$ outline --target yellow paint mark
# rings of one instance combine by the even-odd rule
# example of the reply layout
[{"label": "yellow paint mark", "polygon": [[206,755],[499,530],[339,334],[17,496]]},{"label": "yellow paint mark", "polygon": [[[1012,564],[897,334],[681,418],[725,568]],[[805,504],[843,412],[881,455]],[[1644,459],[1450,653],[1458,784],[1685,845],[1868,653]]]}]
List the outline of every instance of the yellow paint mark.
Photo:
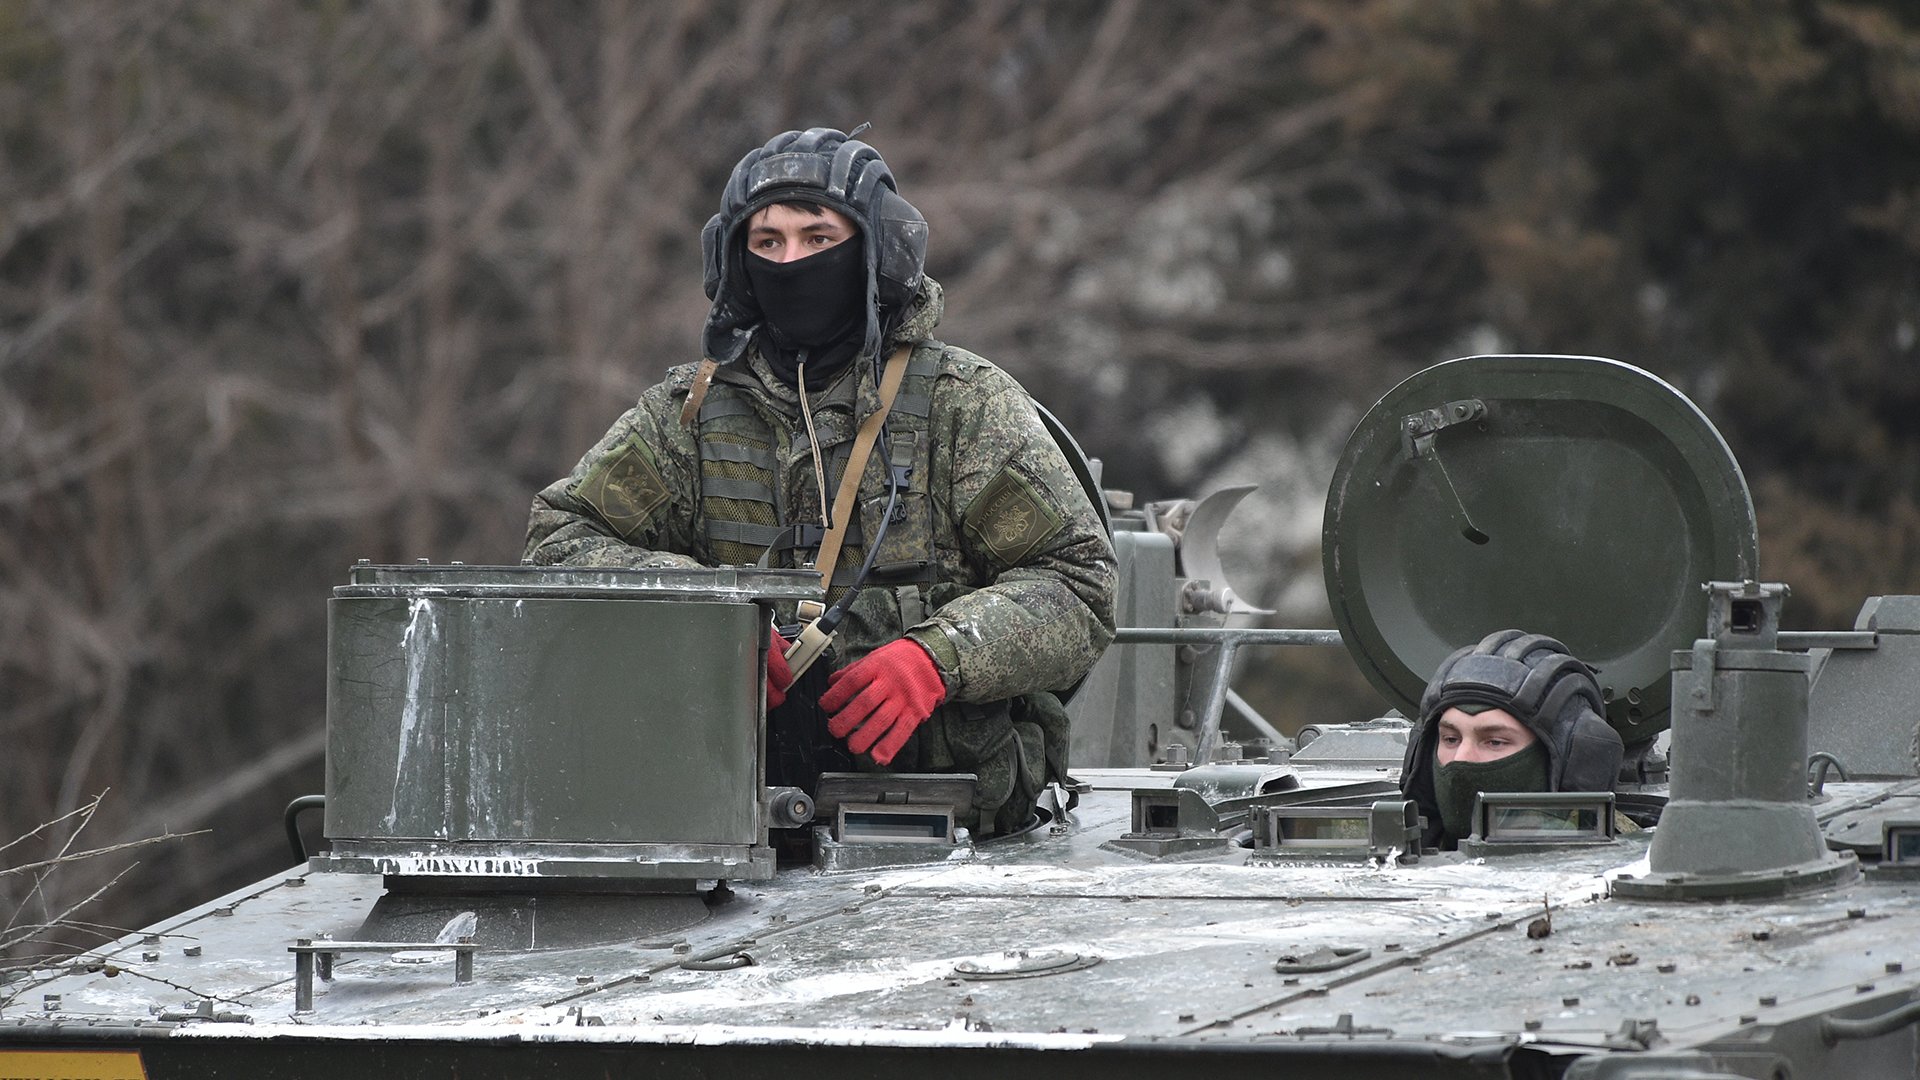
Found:
[{"label": "yellow paint mark", "polygon": [[144,1068],[138,1051],[0,1050],[0,1080],[147,1080]]}]

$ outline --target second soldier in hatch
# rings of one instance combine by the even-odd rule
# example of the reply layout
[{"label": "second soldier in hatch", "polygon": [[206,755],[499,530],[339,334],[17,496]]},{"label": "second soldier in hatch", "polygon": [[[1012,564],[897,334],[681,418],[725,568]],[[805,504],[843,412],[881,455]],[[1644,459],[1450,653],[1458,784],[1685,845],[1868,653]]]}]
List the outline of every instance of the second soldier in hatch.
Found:
[{"label": "second soldier in hatch", "polygon": [[1614,787],[1623,756],[1622,738],[1604,721],[1602,692],[1592,670],[1552,637],[1504,629],[1450,655],[1438,668],[1421,697],[1418,722],[1409,740],[1400,781],[1402,792],[1416,803],[1427,822],[1423,844],[1451,848],[1471,834],[1476,796],[1484,792],[1610,791]]},{"label": "second soldier in hatch", "polygon": [[[874,148],[834,129],[783,132],[739,161],[703,234],[706,293],[713,302],[703,335],[707,362],[673,368],[560,480],[535,497],[525,553],[536,564],[649,567],[825,565],[837,540],[822,626],[838,629],[831,653],[791,687],[779,639],[769,660],[770,770],[801,784],[828,766],[978,774],[972,826],[983,836],[1022,827],[1042,786],[1065,777],[1068,722],[1055,693],[1079,680],[1113,636],[1113,551],[1087,496],[1020,384],[986,360],[931,337],[943,309],[941,286],[923,273],[928,228]],[[849,461],[866,460],[841,497]]]}]

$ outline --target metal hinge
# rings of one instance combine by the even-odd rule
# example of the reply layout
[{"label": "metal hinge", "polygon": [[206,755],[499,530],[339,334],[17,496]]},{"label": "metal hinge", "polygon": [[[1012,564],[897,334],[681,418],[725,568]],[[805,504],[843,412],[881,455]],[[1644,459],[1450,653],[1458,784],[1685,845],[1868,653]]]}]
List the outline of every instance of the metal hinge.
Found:
[{"label": "metal hinge", "polygon": [[1481,399],[1464,399],[1445,403],[1438,407],[1407,415],[1402,419],[1401,428],[1404,454],[1409,458],[1418,458],[1431,453],[1435,434],[1445,428],[1482,419],[1487,416],[1487,406]]}]

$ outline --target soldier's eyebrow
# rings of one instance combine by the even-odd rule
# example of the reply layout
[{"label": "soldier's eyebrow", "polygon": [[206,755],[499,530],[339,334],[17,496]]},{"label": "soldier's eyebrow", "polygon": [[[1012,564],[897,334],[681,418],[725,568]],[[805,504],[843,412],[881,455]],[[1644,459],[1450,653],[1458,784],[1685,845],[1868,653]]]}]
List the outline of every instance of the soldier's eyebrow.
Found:
[{"label": "soldier's eyebrow", "polygon": [[[803,234],[825,233],[842,231],[847,228],[836,222],[823,218],[816,221],[811,221],[801,226],[798,231]],[[748,236],[768,235],[779,236],[785,233],[780,229],[764,223],[749,225]]]}]

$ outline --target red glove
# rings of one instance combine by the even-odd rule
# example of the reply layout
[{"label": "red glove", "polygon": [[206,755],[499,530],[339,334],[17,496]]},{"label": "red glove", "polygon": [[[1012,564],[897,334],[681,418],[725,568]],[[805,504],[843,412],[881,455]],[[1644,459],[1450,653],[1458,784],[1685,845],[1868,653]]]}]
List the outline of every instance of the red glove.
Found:
[{"label": "red glove", "polygon": [[792,643],[780,635],[774,634],[768,649],[766,664],[766,708],[770,710],[780,707],[786,699],[786,693],[794,679],[784,653]]},{"label": "red glove", "polygon": [[888,766],[916,729],[946,697],[942,677],[928,652],[914,640],[904,638],[887,644],[829,676],[829,687],[818,703],[830,716],[827,730],[834,738],[847,738],[848,749],[857,754],[871,750],[874,762]]}]

